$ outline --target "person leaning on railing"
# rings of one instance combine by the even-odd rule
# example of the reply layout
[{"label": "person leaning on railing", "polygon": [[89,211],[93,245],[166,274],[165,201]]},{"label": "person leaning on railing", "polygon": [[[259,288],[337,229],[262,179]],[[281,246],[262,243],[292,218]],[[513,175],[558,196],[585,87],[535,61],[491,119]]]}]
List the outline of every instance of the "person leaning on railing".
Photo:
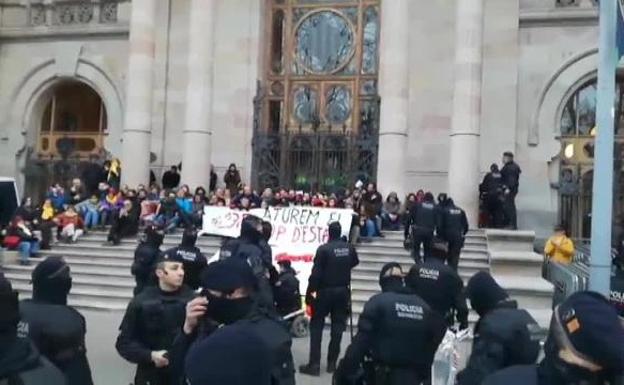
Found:
[{"label": "person leaning on railing", "polygon": [[569,264],[571,263],[575,253],[575,247],[573,242],[566,234],[565,228],[562,226],[557,226],[554,230],[554,234],[549,238],[545,246],[544,253],[547,258],[552,261],[564,264]]}]

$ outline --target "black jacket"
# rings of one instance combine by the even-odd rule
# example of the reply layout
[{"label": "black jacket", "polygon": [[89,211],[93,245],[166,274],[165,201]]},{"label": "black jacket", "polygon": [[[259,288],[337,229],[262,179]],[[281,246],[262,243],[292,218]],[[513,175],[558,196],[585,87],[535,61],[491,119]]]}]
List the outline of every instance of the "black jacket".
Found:
[{"label": "black jacket", "polygon": [[478,385],[490,374],[509,366],[533,364],[537,360],[540,349],[539,340],[540,327],[526,310],[517,309],[516,301],[508,301],[502,303],[496,308],[485,314],[475,326],[473,346],[471,355],[466,368],[457,375],[458,385]]},{"label": "black jacket", "polygon": [[[248,315],[243,320],[239,320],[234,324],[244,324],[244,328],[250,328],[263,340],[272,352],[271,360],[272,364],[271,374],[272,378],[271,385],[295,385],[295,377],[294,363],[291,350],[292,344],[292,338],[286,326],[281,320],[274,317],[262,307],[255,304]],[[179,385],[184,377],[184,361],[187,354],[193,344],[201,344],[202,340],[210,337],[211,333],[219,327],[205,318],[203,325],[203,331],[188,335],[183,332],[181,327],[171,350],[170,360],[173,372],[172,376],[174,385]]]},{"label": "black jacket", "polygon": [[135,276],[136,282],[145,285],[152,281],[154,269],[161,252],[158,245],[151,241],[147,240],[139,245],[135,251],[133,263],[131,267],[131,273]]},{"label": "black jacket", "polygon": [[441,216],[440,236],[446,240],[450,240],[463,238],[469,229],[469,226],[466,214],[464,210],[453,205],[442,208],[440,212]]},{"label": "black jacket", "polygon": [[200,249],[195,246],[181,244],[177,247],[169,249],[164,253],[170,256],[173,260],[180,258],[183,260],[184,272],[184,284],[195,290],[201,286],[200,279],[203,271],[207,265],[207,258],[201,253]]},{"label": "black jacket", "polygon": [[301,308],[300,282],[296,277],[295,271],[291,268],[290,270],[280,273],[277,281],[274,287],[274,297],[278,314],[283,316],[288,314]]},{"label": "black jacket", "polygon": [[0,355],[0,384],[7,380],[9,384],[38,385],[68,385],[62,372],[51,363],[44,357],[40,355],[36,348],[29,339],[16,338],[1,340]]},{"label": "black jacket", "polygon": [[488,172],[485,176],[479,188],[482,194],[486,194],[491,197],[497,196],[501,193],[503,184],[503,175],[499,172]]},{"label": "black jacket", "polygon": [[501,171],[504,186],[505,186],[510,190],[512,194],[517,194],[519,187],[519,181],[521,170],[519,166],[514,162],[512,161],[506,164],[505,164]]},{"label": "black jacket", "polygon": [[179,173],[175,173],[170,170],[168,170],[163,174],[162,181],[162,185],[163,189],[171,189],[175,188],[179,185],[180,181],[181,178]]},{"label": "black jacket", "polygon": [[358,256],[354,247],[350,244],[339,239],[334,239],[319,247],[317,250],[311,274],[309,278],[309,282],[307,290],[307,294],[323,289],[334,288],[346,288],[350,286],[351,280],[351,270],[359,264]]},{"label": "black jacket", "polygon": [[86,323],[84,317],[72,307],[29,300],[25,300],[20,302],[20,312],[21,320],[19,329],[20,337],[29,338],[43,355],[62,371],[66,378],[68,385],[88,385],[93,384],[90,367],[86,354],[85,338],[86,334]]},{"label": "black jacket", "polygon": [[[390,383],[394,385],[417,383],[416,379],[422,380],[429,377],[435,353],[446,332],[446,326],[439,314],[431,309],[423,299],[407,290],[401,292],[388,291],[373,296],[365,305],[358,323],[358,332],[345,354],[344,360],[341,362],[337,378],[352,377],[366,354],[373,359],[375,365],[388,368],[390,372],[398,371],[403,373],[390,375]],[[399,382],[407,378],[411,378],[411,382]]]},{"label": "black jacket", "polygon": [[539,380],[537,365],[522,365],[520,366],[512,366],[499,371],[485,378],[485,380],[480,384],[485,385],[564,385],[562,384],[556,384]]},{"label": "black jacket", "polygon": [[405,237],[407,238],[410,226],[433,232],[439,227],[440,223],[439,212],[436,206],[433,202],[423,202],[415,204],[409,212],[408,219],[405,229]]},{"label": "black jacket", "polygon": [[186,315],[186,305],[194,296],[193,292],[185,286],[175,293],[167,293],[162,291],[157,287],[147,287],[129,303],[120,327],[120,332],[116,344],[116,349],[123,358],[132,363],[138,364],[134,385],[153,384],[168,384],[171,376],[169,368],[156,368],[151,359],[151,351],[170,350],[178,331],[182,328]]},{"label": "black jacket", "polygon": [[410,270],[406,278],[406,284],[428,303],[432,309],[438,312],[442,317],[446,317],[451,310],[455,310],[457,319],[461,326],[466,327],[468,324],[468,309],[465,298],[463,281],[453,269],[436,258],[431,258],[424,262],[413,266]]}]

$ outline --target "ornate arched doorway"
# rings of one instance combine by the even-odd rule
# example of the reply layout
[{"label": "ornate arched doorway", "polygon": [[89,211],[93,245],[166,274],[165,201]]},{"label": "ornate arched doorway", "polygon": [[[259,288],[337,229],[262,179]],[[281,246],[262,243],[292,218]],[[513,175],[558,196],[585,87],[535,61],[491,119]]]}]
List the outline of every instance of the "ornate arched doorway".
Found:
[{"label": "ornate arched doorway", "polygon": [[[595,114],[596,110],[596,80],[592,79],[579,87],[575,91],[567,100],[563,107],[560,122],[560,133],[561,151],[560,155],[559,210],[559,219],[566,227],[573,237],[584,239],[590,238],[591,232],[591,223],[594,153],[594,139],[596,132]],[[624,198],[624,171],[622,162],[624,158],[624,129],[624,78],[618,78],[616,85],[615,116],[614,183],[614,222],[618,221],[624,214],[624,206],[622,202]]]},{"label": "ornate arched doorway", "polygon": [[53,84],[48,91],[43,94],[41,113],[32,153],[27,160],[24,172],[26,179],[25,191],[29,194],[35,196],[42,196],[47,186],[54,183],[68,184],[70,179],[80,176],[83,167],[90,162],[101,160],[107,155],[103,144],[108,133],[107,129],[108,121],[106,108],[99,94],[87,84],[73,79],[64,79]]},{"label": "ornate arched doorway", "polygon": [[255,103],[253,154],[253,176],[258,186],[294,186],[298,188],[331,190],[342,187],[357,177],[370,178],[376,173],[378,137],[379,102],[377,87],[379,31],[379,0],[269,0],[267,10],[267,22],[265,69],[265,80],[260,83]]}]

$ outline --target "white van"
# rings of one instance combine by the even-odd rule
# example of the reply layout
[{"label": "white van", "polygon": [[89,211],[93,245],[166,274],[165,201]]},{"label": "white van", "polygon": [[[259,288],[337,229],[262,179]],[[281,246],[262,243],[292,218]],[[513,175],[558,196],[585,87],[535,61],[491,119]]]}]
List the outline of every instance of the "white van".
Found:
[{"label": "white van", "polygon": [[11,177],[0,177],[0,227],[6,226],[10,221],[17,208],[20,205],[20,201],[15,179]]}]

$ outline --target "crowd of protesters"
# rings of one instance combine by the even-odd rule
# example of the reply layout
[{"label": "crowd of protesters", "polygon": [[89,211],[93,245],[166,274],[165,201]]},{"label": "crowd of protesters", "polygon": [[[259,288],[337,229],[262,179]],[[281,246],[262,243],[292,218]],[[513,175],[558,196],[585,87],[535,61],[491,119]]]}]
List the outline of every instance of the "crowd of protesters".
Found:
[{"label": "crowd of protesters", "polygon": [[358,181],[352,190],[343,189],[336,193],[312,192],[283,188],[273,189],[267,188],[260,192],[243,183],[237,166],[232,163],[222,178],[224,188],[217,186],[218,175],[212,169],[209,189],[200,186],[192,190],[190,186],[182,184],[179,172],[180,166],[174,166],[163,174],[161,184],[157,183],[153,174],[150,186],[140,185],[133,188],[119,184],[121,170],[119,162],[113,161],[85,169],[80,178],[74,178],[68,187],[58,183],[51,186],[38,205],[32,197],[24,198],[7,229],[4,244],[7,248],[20,250],[22,264],[29,264],[28,259],[42,250],[50,249],[55,243],[72,243],[91,230],[108,230],[107,245],[118,245],[123,238],[136,236],[140,227],[148,224],[158,226],[168,233],[190,226],[200,228],[205,206],[219,206],[242,210],[271,207],[302,206],[352,209],[354,217],[351,233],[352,242],[366,242],[375,237],[383,237],[382,230],[401,230],[411,208],[424,199],[425,192],[410,193],[403,202],[395,192],[390,192],[385,200],[378,191],[375,184]]}]

